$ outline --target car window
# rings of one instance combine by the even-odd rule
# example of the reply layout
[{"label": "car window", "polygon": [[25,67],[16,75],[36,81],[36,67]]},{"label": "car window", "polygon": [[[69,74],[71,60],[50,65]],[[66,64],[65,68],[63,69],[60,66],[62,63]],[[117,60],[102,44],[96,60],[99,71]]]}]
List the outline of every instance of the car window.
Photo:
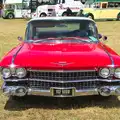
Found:
[{"label": "car window", "polygon": [[107,8],[108,3],[102,3],[102,8]]},{"label": "car window", "polygon": [[22,4],[17,4],[16,7],[16,9],[21,10],[22,8]]},{"label": "car window", "polygon": [[108,8],[120,8],[120,2],[108,2]]},{"label": "car window", "polygon": [[15,9],[15,5],[10,4],[6,4],[5,6],[5,10],[6,9],[14,10]]},{"label": "car window", "polygon": [[71,20],[73,21],[41,21],[31,22],[29,26],[30,26],[29,29],[30,32],[28,36],[28,40],[34,40],[50,38],[62,38],[62,39],[70,37],[84,38],[88,38],[92,36],[92,37],[97,38],[97,32],[96,27],[94,22],[90,21],[84,21],[84,20],[79,21],[75,21]]}]

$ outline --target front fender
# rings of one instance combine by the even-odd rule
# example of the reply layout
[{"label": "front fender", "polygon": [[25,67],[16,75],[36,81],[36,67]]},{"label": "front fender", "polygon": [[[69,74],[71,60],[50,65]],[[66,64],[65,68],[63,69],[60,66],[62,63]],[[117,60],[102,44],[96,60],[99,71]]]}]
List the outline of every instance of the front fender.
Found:
[{"label": "front fender", "polygon": [[10,13],[14,15],[14,10],[8,10],[10,11],[6,11],[5,15],[6,14],[7,17],[9,15],[7,14],[11,14]]},{"label": "front fender", "polygon": [[117,19],[120,19],[120,11],[117,16]]}]

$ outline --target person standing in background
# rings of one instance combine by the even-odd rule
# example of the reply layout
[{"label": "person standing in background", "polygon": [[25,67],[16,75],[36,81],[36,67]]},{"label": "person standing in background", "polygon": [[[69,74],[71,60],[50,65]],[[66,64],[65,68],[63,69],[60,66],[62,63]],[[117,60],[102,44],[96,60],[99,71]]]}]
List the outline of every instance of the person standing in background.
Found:
[{"label": "person standing in background", "polygon": [[1,12],[2,8],[0,3],[0,16],[1,18],[1,14],[2,10]]},{"label": "person standing in background", "polygon": [[0,17],[2,17],[2,11],[3,7],[2,3],[0,3]]},{"label": "person standing in background", "polygon": [[72,11],[68,6],[66,12],[67,16],[72,16],[73,15]]},{"label": "person standing in background", "polygon": [[2,9],[0,7],[0,19],[2,15]]},{"label": "person standing in background", "polygon": [[84,17],[85,17],[84,12],[83,14],[83,9],[79,9],[81,10],[77,13],[77,16]]}]

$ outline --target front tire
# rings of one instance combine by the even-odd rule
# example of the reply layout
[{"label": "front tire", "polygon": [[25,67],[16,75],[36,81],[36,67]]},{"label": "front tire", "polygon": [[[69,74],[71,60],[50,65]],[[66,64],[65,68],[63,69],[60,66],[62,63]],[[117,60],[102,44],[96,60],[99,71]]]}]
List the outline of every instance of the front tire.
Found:
[{"label": "front tire", "polygon": [[94,20],[94,16],[91,14],[90,13],[87,17],[93,20]]},{"label": "front tire", "polygon": [[120,12],[117,16],[117,20],[120,21]]},{"label": "front tire", "polygon": [[14,19],[14,15],[11,13],[10,12],[7,16],[8,19]]},{"label": "front tire", "polygon": [[67,13],[65,12],[61,15],[63,16],[67,16]]},{"label": "front tire", "polygon": [[45,17],[48,16],[44,13],[41,13],[40,16],[41,17]]}]

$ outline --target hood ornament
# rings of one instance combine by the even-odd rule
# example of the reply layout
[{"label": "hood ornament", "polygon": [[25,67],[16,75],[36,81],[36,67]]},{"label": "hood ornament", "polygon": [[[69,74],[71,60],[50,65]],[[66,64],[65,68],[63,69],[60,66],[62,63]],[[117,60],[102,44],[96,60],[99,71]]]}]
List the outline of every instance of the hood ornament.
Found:
[{"label": "hood ornament", "polygon": [[61,62],[52,62],[50,63],[54,64],[62,66],[65,66],[71,64],[73,64],[73,62],[59,61]]}]

